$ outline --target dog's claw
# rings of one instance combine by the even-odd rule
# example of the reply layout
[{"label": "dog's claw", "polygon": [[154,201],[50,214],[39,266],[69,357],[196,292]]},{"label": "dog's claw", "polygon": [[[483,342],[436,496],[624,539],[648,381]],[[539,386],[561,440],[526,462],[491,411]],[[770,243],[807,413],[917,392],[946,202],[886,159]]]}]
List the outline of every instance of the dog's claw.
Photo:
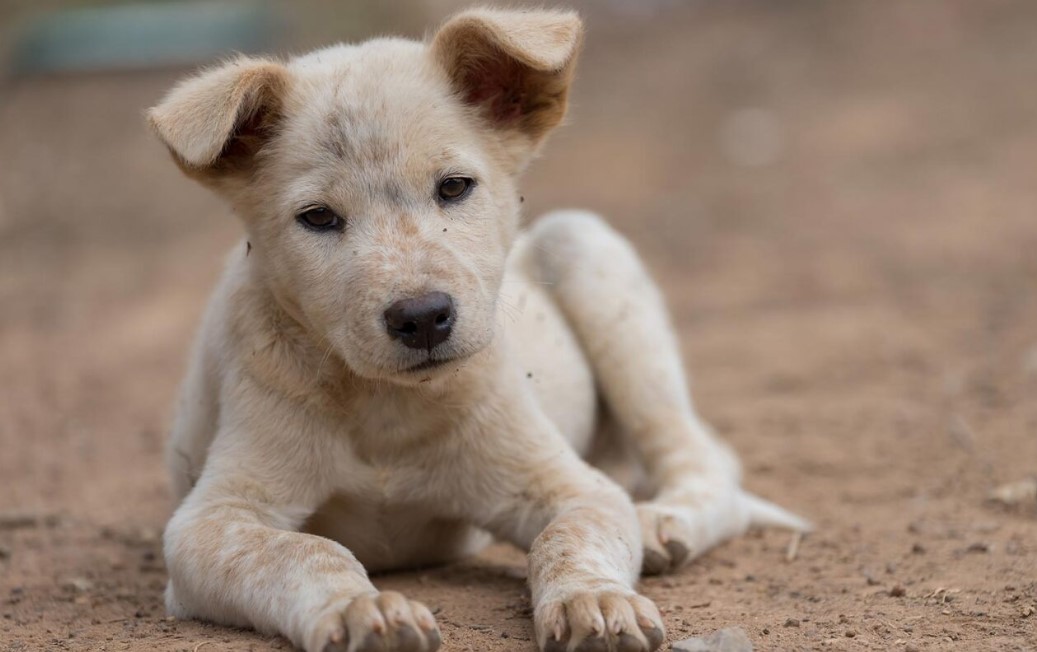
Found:
[{"label": "dog's claw", "polygon": [[643,652],[645,648],[644,646],[634,635],[624,632],[619,636],[616,647],[617,652]]},{"label": "dog's claw", "polygon": [[387,650],[394,652],[435,652],[440,646],[440,636],[433,617],[426,607],[420,603],[408,600],[396,592],[384,592],[376,595],[362,595],[341,606],[330,609],[324,617],[324,634],[317,633],[325,644],[306,648],[329,652],[383,652]]},{"label": "dog's claw", "polygon": [[428,652],[435,652],[441,646],[441,638],[438,629],[433,629],[430,631],[426,632],[427,648]]},{"label": "dog's claw", "polygon": [[396,649],[400,652],[421,652],[423,641],[417,631],[409,625],[404,624],[397,629],[395,639]]},{"label": "dog's claw", "polygon": [[653,652],[661,645],[663,638],[662,620],[656,607],[651,601],[624,588],[614,590],[595,590],[574,593],[567,598],[538,606],[534,615],[535,625],[544,652]]},{"label": "dog's claw", "polygon": [[669,561],[665,556],[654,550],[645,548],[642,565],[642,572],[646,575],[656,575],[664,573],[669,567]]},{"label": "dog's claw", "polygon": [[661,646],[665,638],[664,631],[659,627],[650,627],[646,629],[643,627],[642,632],[644,633],[649,645],[649,652],[656,650]]},{"label": "dog's claw", "polygon": [[672,539],[665,542],[664,546],[670,556],[670,567],[676,569],[681,567],[688,559],[690,553],[689,548],[681,541],[676,539]]}]

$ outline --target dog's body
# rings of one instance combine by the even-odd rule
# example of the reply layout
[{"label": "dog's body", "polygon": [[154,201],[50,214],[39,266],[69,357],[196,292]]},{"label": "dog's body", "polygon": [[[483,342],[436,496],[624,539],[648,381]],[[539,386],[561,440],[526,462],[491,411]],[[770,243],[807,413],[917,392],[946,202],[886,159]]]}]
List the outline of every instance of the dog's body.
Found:
[{"label": "dog's body", "polygon": [[[227,196],[245,221],[249,241],[236,249],[209,308],[186,380],[167,456],[180,505],[165,531],[171,613],[279,632],[307,650],[433,650],[439,636],[429,609],[392,592],[378,593],[365,572],[438,563],[473,553],[493,534],[528,549],[537,642],[549,650],[655,650],[664,630],[656,607],[633,590],[639,571],[667,571],[754,523],[800,526],[798,519],[740,490],[737,461],[697,418],[689,401],[676,344],[661,298],[630,246],[598,218],[583,212],[553,213],[520,233],[516,178],[548,131],[560,121],[580,35],[580,21],[569,13],[475,11],[456,17],[428,45],[393,39],[325,50],[284,65],[262,60],[241,60],[184,83],[151,113],[151,121],[184,170]],[[636,452],[655,496],[636,507],[620,486],[583,461],[602,427],[620,434],[622,447]]]}]

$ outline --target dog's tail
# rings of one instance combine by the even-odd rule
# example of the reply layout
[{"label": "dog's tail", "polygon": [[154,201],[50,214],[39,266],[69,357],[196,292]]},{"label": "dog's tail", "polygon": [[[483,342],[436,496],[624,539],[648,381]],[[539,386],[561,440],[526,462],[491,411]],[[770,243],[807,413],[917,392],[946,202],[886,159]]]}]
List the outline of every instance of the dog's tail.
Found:
[{"label": "dog's tail", "polygon": [[750,526],[761,527],[770,527],[783,528],[803,532],[813,531],[813,525],[808,521],[775,504],[744,491],[742,497],[747,506],[750,517]]}]

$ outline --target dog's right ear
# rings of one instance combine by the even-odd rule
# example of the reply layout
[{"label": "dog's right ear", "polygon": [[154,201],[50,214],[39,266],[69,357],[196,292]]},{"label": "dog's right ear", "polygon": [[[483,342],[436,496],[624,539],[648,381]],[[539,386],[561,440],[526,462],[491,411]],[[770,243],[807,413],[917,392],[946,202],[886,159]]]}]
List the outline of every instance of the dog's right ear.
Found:
[{"label": "dog's right ear", "polygon": [[431,45],[433,56],[444,67],[456,92],[463,102],[477,109],[488,125],[509,142],[520,159],[526,159],[540,144],[547,133],[561,122],[566,112],[568,92],[582,38],[583,25],[578,15],[573,11],[469,9],[451,18],[435,35]]},{"label": "dog's right ear", "polygon": [[241,57],[218,67],[205,71],[180,83],[170,91],[160,104],[148,111],[148,122],[173,154],[179,164],[189,175],[205,179],[249,170],[254,157],[278,122],[287,81],[287,70],[280,64],[270,60]]}]

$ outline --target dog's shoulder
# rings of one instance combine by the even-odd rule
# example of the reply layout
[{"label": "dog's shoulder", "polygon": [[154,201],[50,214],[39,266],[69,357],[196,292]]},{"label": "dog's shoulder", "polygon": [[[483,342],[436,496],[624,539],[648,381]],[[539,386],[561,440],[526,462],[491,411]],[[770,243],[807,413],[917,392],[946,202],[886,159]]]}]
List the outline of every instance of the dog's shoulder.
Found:
[{"label": "dog's shoulder", "polygon": [[289,315],[286,308],[260,279],[261,271],[256,268],[258,255],[250,243],[242,240],[228,255],[222,275],[209,301],[199,336],[202,355],[209,358],[207,366],[217,368],[225,383],[239,384],[242,378],[273,391],[286,398],[313,402],[326,392],[319,391],[329,378],[341,376],[340,363],[332,356],[326,356],[304,334],[300,325],[301,315]]}]

